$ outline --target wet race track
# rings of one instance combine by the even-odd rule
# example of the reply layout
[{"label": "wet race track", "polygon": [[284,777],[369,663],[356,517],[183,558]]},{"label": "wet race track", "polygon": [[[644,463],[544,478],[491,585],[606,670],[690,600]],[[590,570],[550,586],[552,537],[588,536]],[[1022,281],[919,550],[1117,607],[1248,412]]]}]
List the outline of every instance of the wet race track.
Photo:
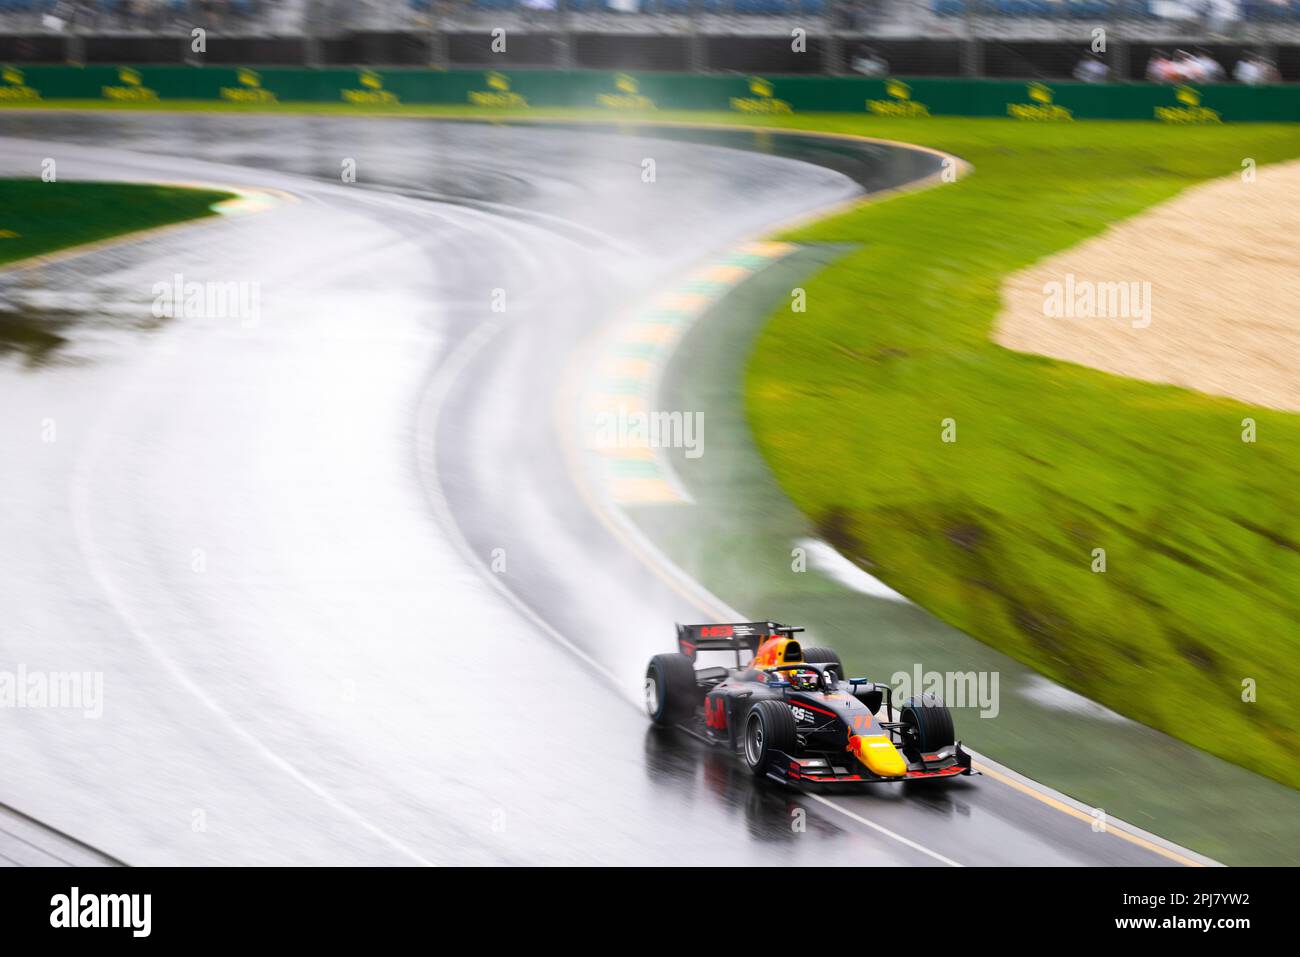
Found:
[{"label": "wet race track", "polygon": [[[0,274],[0,329],[39,326],[45,336],[0,338],[0,542],[0,653],[8,669],[103,672],[103,716],[63,710],[11,710],[0,725],[1,801],[128,864],[785,863],[803,864],[1171,863],[1140,845],[1096,838],[1085,822],[992,777],[824,800],[753,783],[740,763],[681,734],[651,732],[638,700],[649,655],[672,649],[672,624],[700,613],[627,550],[581,495],[564,452],[562,397],[587,345],[618,315],[703,259],[799,215],[935,172],[937,157],[887,146],[851,146],[739,132],[690,141],[677,134],[379,119],[0,113],[0,176],[34,176],[53,157],[61,179],[212,183],[271,195],[267,209],[193,224],[34,269]],[[154,319],[154,285],[174,279],[248,283],[257,290],[256,316]],[[356,184],[340,182],[345,162],[355,162]],[[645,159],[654,159],[655,183],[642,182]]]}]

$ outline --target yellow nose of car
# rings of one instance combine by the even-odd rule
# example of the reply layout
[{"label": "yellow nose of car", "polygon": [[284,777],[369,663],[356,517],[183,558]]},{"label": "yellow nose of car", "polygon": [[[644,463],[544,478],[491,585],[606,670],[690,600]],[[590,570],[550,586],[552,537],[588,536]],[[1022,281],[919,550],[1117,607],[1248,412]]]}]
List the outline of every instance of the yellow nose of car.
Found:
[{"label": "yellow nose of car", "polygon": [[851,753],[874,774],[884,777],[901,777],[907,772],[906,764],[902,756],[886,735],[854,735],[849,737],[847,750]]}]

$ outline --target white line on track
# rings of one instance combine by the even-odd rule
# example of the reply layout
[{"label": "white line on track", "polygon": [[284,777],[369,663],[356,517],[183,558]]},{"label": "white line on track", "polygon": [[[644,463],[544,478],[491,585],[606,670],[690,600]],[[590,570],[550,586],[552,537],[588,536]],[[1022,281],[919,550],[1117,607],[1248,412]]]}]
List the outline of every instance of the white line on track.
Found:
[{"label": "white line on track", "polygon": [[436,517],[457,550],[519,614],[588,666],[611,681],[615,690],[621,684],[617,675],[555,629],[493,574],[480,556],[471,548],[452,512],[439,478],[436,452],[439,422],[442,408],[452,387],[473,359],[507,324],[494,319],[481,326],[465,339],[437,369],[426,386],[424,399],[417,413],[417,467]]},{"label": "white line on track", "polygon": [[[94,471],[109,431],[102,426],[120,412],[127,390],[121,390],[114,396],[91,428],[91,438],[76,460],[70,485],[70,504],[75,538],[92,578],[136,641],[153,657],[180,686],[217,717],[228,730],[261,757],[339,813],[414,863],[424,866],[435,866],[432,862],[379,827],[317,783],[249,731],[182,668],[140,622],[106,568],[95,539],[89,497]],[[155,347],[148,361],[156,364],[167,355],[163,349]]]},{"label": "white line on track", "polygon": [[946,866],[957,867],[964,867],[960,863],[907,838],[838,804],[819,794],[803,792],[812,799],[848,817],[858,823],[880,833],[938,861]]}]

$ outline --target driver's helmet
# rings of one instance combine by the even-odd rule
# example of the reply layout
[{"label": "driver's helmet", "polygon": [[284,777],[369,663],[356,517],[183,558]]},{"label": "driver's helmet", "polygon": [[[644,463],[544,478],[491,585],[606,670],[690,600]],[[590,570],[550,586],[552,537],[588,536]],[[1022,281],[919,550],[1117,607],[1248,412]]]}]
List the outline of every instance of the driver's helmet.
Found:
[{"label": "driver's helmet", "polygon": [[789,672],[789,680],[792,687],[799,691],[820,691],[820,677],[818,671],[811,669],[797,669]]}]

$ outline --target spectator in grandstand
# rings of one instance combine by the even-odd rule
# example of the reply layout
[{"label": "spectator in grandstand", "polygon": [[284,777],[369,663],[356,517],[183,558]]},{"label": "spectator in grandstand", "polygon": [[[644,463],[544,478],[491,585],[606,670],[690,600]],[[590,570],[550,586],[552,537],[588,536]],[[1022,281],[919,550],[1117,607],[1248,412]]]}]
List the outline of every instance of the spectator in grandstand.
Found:
[{"label": "spectator in grandstand", "polygon": [[1146,67],[1146,80],[1157,83],[1173,83],[1179,81],[1176,64],[1166,51],[1159,49],[1154,49]]},{"label": "spectator in grandstand", "polygon": [[1203,47],[1196,50],[1194,58],[1198,64],[1201,75],[1201,82],[1210,83],[1222,82],[1225,77],[1224,67],[1212,56],[1208,50]]},{"label": "spectator in grandstand", "polygon": [[1174,53],[1173,64],[1173,82],[1198,83],[1204,82],[1204,68],[1198,57],[1186,50],[1179,50]]},{"label": "spectator in grandstand", "polygon": [[1248,53],[1239,60],[1235,66],[1233,72],[1234,79],[1240,83],[1251,86],[1260,85],[1262,81],[1258,64],[1255,55]]},{"label": "spectator in grandstand", "polygon": [[1253,86],[1277,82],[1279,78],[1278,70],[1273,63],[1257,53],[1248,53],[1235,65],[1233,73],[1234,79],[1243,84]]},{"label": "spectator in grandstand", "polygon": [[1099,83],[1104,82],[1108,79],[1110,70],[1108,65],[1103,61],[1100,55],[1089,51],[1079,60],[1073,72],[1074,78],[1080,82],[1091,83]]},{"label": "spectator in grandstand", "polygon": [[1217,34],[1226,34],[1241,17],[1240,5],[1238,0],[1207,0],[1205,16],[1208,29]]},{"label": "spectator in grandstand", "polygon": [[854,72],[864,76],[877,77],[888,75],[890,65],[875,50],[868,46],[862,44],[850,61],[851,68]]}]

